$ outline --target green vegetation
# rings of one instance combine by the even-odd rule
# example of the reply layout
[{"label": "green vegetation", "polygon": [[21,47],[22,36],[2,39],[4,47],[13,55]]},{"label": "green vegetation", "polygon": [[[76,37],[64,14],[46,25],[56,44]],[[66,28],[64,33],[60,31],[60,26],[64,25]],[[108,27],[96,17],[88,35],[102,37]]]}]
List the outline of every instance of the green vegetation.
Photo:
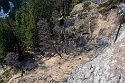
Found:
[{"label": "green vegetation", "polygon": [[115,6],[117,5],[115,4],[118,4],[122,2],[124,0],[107,0],[107,1],[99,5],[98,10],[99,8],[99,13],[103,14],[108,11]]},{"label": "green vegetation", "polygon": [[[59,14],[65,17],[68,15],[71,10],[80,0],[41,0],[22,0],[22,4],[20,4],[20,0],[0,0],[0,5],[4,7],[5,10],[8,10],[9,8],[9,6],[8,2],[10,1],[14,3],[16,11],[15,20],[10,19],[12,18],[1,19],[0,22],[0,60],[4,60],[5,55],[9,52],[19,53],[20,58],[24,55],[28,48],[33,49],[35,51],[39,46],[38,37],[38,33],[37,22],[42,19],[44,18],[48,20],[46,21],[50,23],[49,24],[51,35],[53,35],[53,28],[54,24],[53,23],[50,19],[52,15],[52,12],[56,10],[60,13]],[[5,8],[4,5],[7,5]],[[63,40],[63,35],[62,38]]]},{"label": "green vegetation", "polygon": [[13,52],[21,54],[22,53],[21,50],[20,45],[19,45],[15,30],[15,28],[13,24],[14,22],[9,18],[5,18],[7,19],[1,20],[1,22],[0,27],[1,25],[0,30],[0,39],[1,37],[0,42],[0,55],[1,59],[5,57],[3,56],[6,55],[8,51],[9,52]]},{"label": "green vegetation", "polygon": [[83,7],[83,11],[90,11],[91,9],[90,4],[91,6],[91,2],[87,1],[85,3],[84,1]]},{"label": "green vegetation", "polygon": [[81,19],[85,19],[87,17],[88,13],[82,13],[78,15],[78,18]]}]

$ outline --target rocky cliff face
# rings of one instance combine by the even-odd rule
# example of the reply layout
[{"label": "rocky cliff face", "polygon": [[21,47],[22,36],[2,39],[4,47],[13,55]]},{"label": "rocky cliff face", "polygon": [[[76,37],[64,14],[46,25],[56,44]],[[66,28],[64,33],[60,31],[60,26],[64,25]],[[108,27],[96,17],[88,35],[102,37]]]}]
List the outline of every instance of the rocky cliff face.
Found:
[{"label": "rocky cliff face", "polygon": [[124,65],[125,59],[125,50],[124,52],[125,46],[125,24],[122,24],[121,31],[120,29],[120,34],[116,42],[112,44],[112,45],[108,47],[104,50],[95,58],[89,62],[83,65],[84,64],[82,64],[78,66],[74,69],[73,70],[71,75],[68,79],[68,83],[124,83],[125,79],[125,63]]},{"label": "rocky cliff face", "polygon": [[[65,21],[64,28],[65,26],[66,33],[68,34],[67,38],[69,36],[72,38],[68,38],[71,40],[66,40],[70,43],[66,47],[71,50],[67,51],[75,55],[80,55],[81,53],[79,52],[92,51],[90,50],[95,50],[95,52],[100,51],[100,49],[101,49],[106,46],[111,42],[109,41],[113,41],[116,33],[116,31],[114,31],[118,28],[116,28],[119,23],[118,21],[118,17],[119,17],[117,13],[118,13],[118,9],[114,9],[110,11],[105,15],[102,15],[98,12],[97,5],[91,2],[86,2],[78,4],[73,8],[73,9],[69,16]],[[74,45],[72,42],[73,40],[75,43]]]}]

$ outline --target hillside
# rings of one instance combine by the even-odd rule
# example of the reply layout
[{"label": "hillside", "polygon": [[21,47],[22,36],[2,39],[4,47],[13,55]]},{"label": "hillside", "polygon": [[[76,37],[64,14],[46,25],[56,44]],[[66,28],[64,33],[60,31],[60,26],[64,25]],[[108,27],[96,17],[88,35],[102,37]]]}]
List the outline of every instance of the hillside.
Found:
[{"label": "hillside", "polygon": [[124,49],[125,45],[124,47],[125,30],[125,26],[123,23],[120,31],[120,34],[116,42],[112,44],[112,45],[108,47],[104,50],[95,58],[89,62],[83,65],[84,64],[82,64],[78,66],[74,69],[73,70],[71,75],[68,79],[68,83],[124,83],[125,78],[124,77],[124,71],[125,73],[124,68],[125,68],[124,61],[125,61],[124,58]]},{"label": "hillside", "polygon": [[[124,0],[95,0],[89,1],[73,0],[69,1],[65,0],[57,1],[59,0],[43,0],[43,2],[40,0],[28,0],[30,3],[21,2],[25,4],[20,7],[16,6],[20,2],[13,0],[5,2],[0,2],[1,10],[0,14],[2,15],[0,21],[1,22],[0,27],[0,60],[1,64],[0,73],[0,83],[124,83],[124,47],[125,29],[124,18],[125,12],[124,14],[125,5]],[[12,10],[16,13],[14,16],[14,20],[10,18],[9,14],[6,13]],[[8,7],[4,7],[3,4],[8,4]]]}]

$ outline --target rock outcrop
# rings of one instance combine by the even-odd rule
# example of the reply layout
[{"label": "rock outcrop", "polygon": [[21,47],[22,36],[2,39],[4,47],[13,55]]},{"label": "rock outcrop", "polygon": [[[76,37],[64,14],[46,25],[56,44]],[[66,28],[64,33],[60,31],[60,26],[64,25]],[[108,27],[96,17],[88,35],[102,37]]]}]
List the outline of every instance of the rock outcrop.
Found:
[{"label": "rock outcrop", "polygon": [[124,54],[125,56],[125,50],[124,52],[125,46],[125,25],[123,24],[121,28],[121,33],[116,42],[117,43],[115,43],[108,47],[104,50],[103,50],[101,54],[91,61],[83,65],[84,64],[82,64],[78,66],[73,70],[71,75],[68,79],[68,83],[124,83],[125,79],[125,58]]}]

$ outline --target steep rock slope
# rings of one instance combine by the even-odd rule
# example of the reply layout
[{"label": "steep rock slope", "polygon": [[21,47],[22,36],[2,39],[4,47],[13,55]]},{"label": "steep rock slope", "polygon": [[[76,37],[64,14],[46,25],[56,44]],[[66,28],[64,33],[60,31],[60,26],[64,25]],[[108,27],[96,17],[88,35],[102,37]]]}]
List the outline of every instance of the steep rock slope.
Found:
[{"label": "steep rock slope", "polygon": [[[71,34],[76,35],[72,37],[75,39],[75,37],[76,37],[76,41],[79,37],[78,43],[80,43],[79,47],[80,49],[75,48],[77,45],[74,47],[70,45],[69,48],[73,47],[72,48],[73,54],[81,54],[79,53],[78,53],[82,48],[82,51],[84,51],[88,50],[86,51],[90,50],[88,51],[95,49],[93,50],[97,49],[95,52],[97,52],[97,50],[102,48],[106,45],[111,43],[112,40],[113,42],[117,31],[117,27],[119,24],[119,20],[118,9],[116,8],[117,9],[113,9],[109,11],[108,12],[108,13],[104,15],[102,15],[99,13],[97,8],[95,4],[94,3],[84,2],[86,3],[82,3],[78,4],[75,6],[70,14],[69,18],[65,20],[65,25],[67,33],[72,36],[73,35]],[[85,8],[89,9],[90,7],[90,10],[86,10],[84,7],[84,4],[90,4],[88,7]],[[76,49],[75,51],[73,50]],[[76,51],[77,53],[75,53]],[[87,11],[89,12],[86,12]]]},{"label": "steep rock slope", "polygon": [[125,79],[125,63],[124,65],[125,59],[125,50],[124,52],[125,46],[125,24],[122,24],[121,31],[120,31],[121,33],[116,42],[117,43],[115,43],[108,47],[97,57],[91,61],[87,63],[84,65],[82,65],[82,64],[77,67],[72,71],[72,75],[68,78],[68,83],[124,83]]},{"label": "steep rock slope", "polygon": [[[105,49],[101,51],[99,51],[99,53],[95,54],[95,58],[94,56],[91,61],[85,64],[82,64],[78,66],[74,69],[73,70],[71,75],[68,79],[68,83],[124,83],[125,79],[125,69],[124,71],[125,65],[124,66],[125,59],[123,58],[125,58],[124,54],[125,54],[124,50],[125,46],[124,41],[125,43],[125,29],[124,18],[123,20],[121,16],[119,19],[118,11],[117,9],[113,9],[108,12],[108,14],[102,16],[98,16],[100,17],[98,20],[98,29],[97,27],[93,34],[94,35],[101,35],[98,33],[102,32],[103,35],[108,38],[109,41],[108,41],[111,45],[109,46]],[[116,34],[119,28],[119,26],[121,26],[120,32],[119,30],[120,36],[119,33],[116,41],[114,44],[114,38],[116,38]],[[124,4],[121,5],[120,3],[120,5],[122,9]],[[121,20],[122,23],[124,24],[120,25],[119,25]],[[107,29],[105,30],[103,32],[103,29]],[[101,30],[102,28],[102,31]]]}]

